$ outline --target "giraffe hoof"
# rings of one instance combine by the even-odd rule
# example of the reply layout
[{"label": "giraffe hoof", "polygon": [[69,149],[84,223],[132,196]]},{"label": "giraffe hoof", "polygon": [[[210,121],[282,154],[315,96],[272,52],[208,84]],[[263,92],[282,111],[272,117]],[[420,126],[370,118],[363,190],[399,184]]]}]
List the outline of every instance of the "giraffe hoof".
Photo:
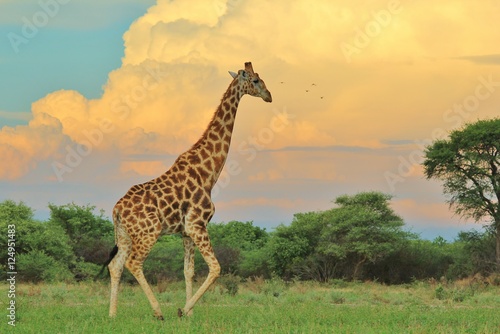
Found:
[{"label": "giraffe hoof", "polygon": [[178,308],[177,314],[179,318],[182,318],[183,316],[183,312],[181,308]]},{"label": "giraffe hoof", "polygon": [[164,317],[161,315],[155,315],[155,318],[158,320],[164,321]]}]

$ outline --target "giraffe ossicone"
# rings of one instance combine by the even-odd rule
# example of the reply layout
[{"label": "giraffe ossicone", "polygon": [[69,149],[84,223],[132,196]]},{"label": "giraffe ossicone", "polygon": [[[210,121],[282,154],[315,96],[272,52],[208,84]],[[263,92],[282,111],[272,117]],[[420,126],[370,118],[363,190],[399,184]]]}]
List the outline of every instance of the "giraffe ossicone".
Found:
[{"label": "giraffe ossicone", "polygon": [[[143,263],[160,235],[182,233],[184,250],[184,273],[186,284],[186,303],[183,309],[178,309],[178,316],[191,315],[195,304],[220,275],[220,266],[215,256],[207,230],[207,225],[216,210],[211,199],[211,191],[217,181],[225,163],[228,153],[237,110],[241,98],[246,94],[261,98],[267,102],[272,102],[272,97],[265,84],[253,70],[251,62],[246,62],[244,70],[230,73],[233,78],[203,135],[191,148],[179,156],[170,169],[158,177],[148,182],[132,186],[122,198],[118,200],[113,210],[113,216],[116,246],[111,253],[108,266],[111,279],[110,316],[115,316],[117,311],[117,298],[119,284],[124,265],[137,280],[147,297],[157,318],[163,319],[160,306],[144,276]],[[193,295],[192,283],[194,274],[194,247],[198,248],[209,268],[208,277]]]}]

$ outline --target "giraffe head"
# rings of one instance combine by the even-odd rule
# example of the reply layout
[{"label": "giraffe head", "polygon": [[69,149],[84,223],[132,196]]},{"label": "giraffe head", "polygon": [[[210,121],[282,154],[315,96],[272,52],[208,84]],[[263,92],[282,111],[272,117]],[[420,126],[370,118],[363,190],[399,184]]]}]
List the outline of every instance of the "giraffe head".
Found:
[{"label": "giraffe head", "polygon": [[258,73],[254,73],[251,62],[245,62],[245,70],[240,70],[236,73],[229,71],[230,75],[234,78],[241,91],[241,96],[247,94],[253,96],[260,97],[266,102],[272,102],[272,98],[271,94],[267,89],[263,80],[259,77]]}]

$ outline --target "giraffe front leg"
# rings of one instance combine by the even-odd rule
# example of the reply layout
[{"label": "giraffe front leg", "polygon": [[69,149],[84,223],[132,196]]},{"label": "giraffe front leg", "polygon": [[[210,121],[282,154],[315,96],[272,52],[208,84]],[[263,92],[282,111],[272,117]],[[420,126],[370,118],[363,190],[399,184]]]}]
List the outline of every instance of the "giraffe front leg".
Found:
[{"label": "giraffe front leg", "polygon": [[[194,274],[194,248],[195,246],[193,240],[188,236],[183,236],[184,253],[184,272],[186,288],[186,303],[191,299],[193,294],[193,290],[192,286]],[[192,315],[192,309],[186,313],[187,317]],[[181,316],[183,315],[182,310],[179,309],[178,315]]]},{"label": "giraffe front leg", "polygon": [[197,291],[190,299],[186,301],[186,304],[183,310],[184,314],[188,315],[191,313],[194,306],[207,290],[216,280],[220,275],[220,271],[221,269],[218,261],[212,248],[206,228],[204,228],[198,231],[197,231],[196,235],[193,235],[193,240],[203,257],[209,268],[209,274],[204,282]]},{"label": "giraffe front leg", "polygon": [[155,317],[160,320],[164,320],[160,307],[160,305],[155,296],[144,275],[143,270],[143,264],[147,257],[153,245],[156,240],[157,236],[154,240],[150,239],[149,242],[142,242],[140,246],[138,243],[133,245],[131,253],[128,258],[125,265],[132,274],[136,279],[140,285],[143,291],[146,295],[154,312]]}]

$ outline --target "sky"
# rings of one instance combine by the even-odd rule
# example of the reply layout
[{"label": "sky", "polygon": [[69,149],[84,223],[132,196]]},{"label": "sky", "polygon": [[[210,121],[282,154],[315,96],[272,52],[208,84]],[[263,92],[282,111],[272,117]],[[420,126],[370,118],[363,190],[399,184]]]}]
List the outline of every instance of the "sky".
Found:
[{"label": "sky", "polygon": [[250,60],[274,98],[271,104],[246,95],[240,103],[227,166],[213,192],[216,213],[212,222],[251,221],[269,231],[281,224],[289,225],[295,213],[331,209],[337,196],[365,191],[378,191],[392,195],[391,206],[405,221],[406,228],[430,240],[440,235],[452,241],[459,231],[482,227],[452,214],[439,181],[425,179],[421,165],[425,146],[474,121],[500,115],[500,30],[496,28],[500,6],[497,0],[470,1],[466,0],[419,1],[377,0],[334,1],[280,0],[189,0],[111,0],[0,0],[0,200],[22,201],[34,209],[36,218],[45,219],[49,216],[48,204],[92,204],[109,216],[115,202],[134,184],[145,182],[165,172],[180,154],[191,146],[204,131],[231,79],[227,71],[238,71]]}]

